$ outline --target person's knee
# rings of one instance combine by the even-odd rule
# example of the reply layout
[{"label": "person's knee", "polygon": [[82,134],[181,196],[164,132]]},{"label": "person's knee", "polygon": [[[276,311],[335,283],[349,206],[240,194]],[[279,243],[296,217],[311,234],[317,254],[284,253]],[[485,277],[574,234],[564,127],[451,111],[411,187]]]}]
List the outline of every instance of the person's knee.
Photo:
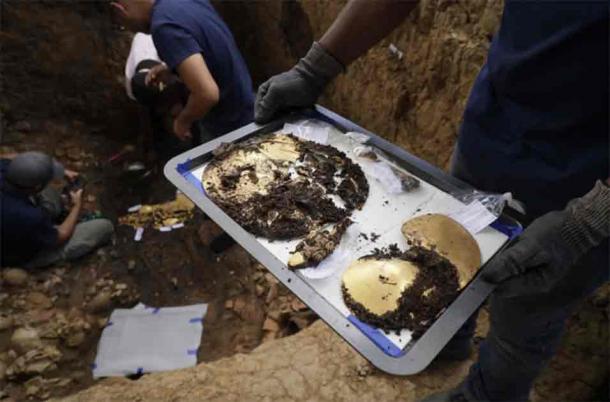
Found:
[{"label": "person's knee", "polygon": [[114,226],[110,220],[104,219],[99,219],[91,222],[95,222],[96,226],[94,230],[96,233],[97,246],[101,246],[109,241],[114,232]]},{"label": "person's knee", "polygon": [[65,257],[70,260],[78,258],[93,251],[99,247],[104,245],[111,239],[114,229],[113,223],[106,219],[97,219],[79,224],[78,224],[72,237],[69,241],[65,248]]}]

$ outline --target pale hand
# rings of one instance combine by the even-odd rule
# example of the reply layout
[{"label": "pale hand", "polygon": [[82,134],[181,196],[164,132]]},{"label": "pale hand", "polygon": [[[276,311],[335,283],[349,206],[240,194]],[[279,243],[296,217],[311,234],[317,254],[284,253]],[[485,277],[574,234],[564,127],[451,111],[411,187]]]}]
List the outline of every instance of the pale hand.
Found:
[{"label": "pale hand", "polygon": [[162,63],[162,64],[157,65],[150,69],[147,74],[145,78],[145,82],[146,86],[157,86],[161,83],[165,84],[169,82],[171,75],[171,73],[166,65]]},{"label": "pale hand", "polygon": [[75,171],[67,169],[65,169],[64,174],[68,181],[72,182],[78,178],[79,177],[79,173]]}]

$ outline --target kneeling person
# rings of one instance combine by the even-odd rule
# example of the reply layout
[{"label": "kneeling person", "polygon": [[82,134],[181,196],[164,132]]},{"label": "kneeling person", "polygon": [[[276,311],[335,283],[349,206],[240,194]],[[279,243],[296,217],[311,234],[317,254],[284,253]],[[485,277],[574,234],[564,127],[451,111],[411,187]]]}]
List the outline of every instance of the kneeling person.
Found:
[{"label": "kneeling person", "polygon": [[64,169],[62,165],[49,156],[39,152],[26,152],[15,156],[11,159],[0,159],[0,209],[1,243],[0,266],[22,266],[28,268],[37,268],[51,265],[57,262],[76,259],[89,253],[109,241],[114,229],[112,223],[106,219],[97,219],[78,223],[82,202],[82,189],[71,191],[70,196],[72,206],[64,220],[56,225],[63,211],[61,196],[58,191],[48,186],[52,180],[65,177],[69,180],[75,179],[78,173]]}]

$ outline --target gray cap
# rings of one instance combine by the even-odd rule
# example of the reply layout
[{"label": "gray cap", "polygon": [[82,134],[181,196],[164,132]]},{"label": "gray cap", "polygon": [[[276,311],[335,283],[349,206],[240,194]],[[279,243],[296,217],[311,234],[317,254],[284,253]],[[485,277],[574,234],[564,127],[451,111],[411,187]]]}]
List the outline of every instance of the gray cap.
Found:
[{"label": "gray cap", "polygon": [[53,179],[61,179],[64,175],[64,167],[58,161],[43,153],[34,151],[22,153],[13,158],[9,164],[6,173],[6,179],[12,184],[22,188],[36,188],[40,186],[44,187]]}]

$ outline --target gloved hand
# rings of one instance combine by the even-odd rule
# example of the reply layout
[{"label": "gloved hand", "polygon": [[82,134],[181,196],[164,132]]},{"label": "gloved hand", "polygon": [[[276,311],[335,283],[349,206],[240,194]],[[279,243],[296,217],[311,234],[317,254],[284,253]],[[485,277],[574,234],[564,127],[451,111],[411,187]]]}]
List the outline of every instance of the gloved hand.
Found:
[{"label": "gloved hand", "polygon": [[314,42],[307,55],[298,62],[291,70],[272,77],[260,86],[257,95],[255,105],[255,121],[260,124],[268,122],[278,111],[293,107],[305,107],[313,105],[321,94],[328,83],[337,75],[344,71],[344,66],[331,55],[318,43]]},{"label": "gloved hand", "polygon": [[592,191],[580,198],[571,201],[564,211],[553,211],[537,219],[521,234],[516,243],[494,259],[482,274],[483,279],[492,283],[500,284],[496,291],[501,297],[513,297],[549,291],[557,281],[563,277],[579,258],[610,235],[610,189],[598,181]]}]

